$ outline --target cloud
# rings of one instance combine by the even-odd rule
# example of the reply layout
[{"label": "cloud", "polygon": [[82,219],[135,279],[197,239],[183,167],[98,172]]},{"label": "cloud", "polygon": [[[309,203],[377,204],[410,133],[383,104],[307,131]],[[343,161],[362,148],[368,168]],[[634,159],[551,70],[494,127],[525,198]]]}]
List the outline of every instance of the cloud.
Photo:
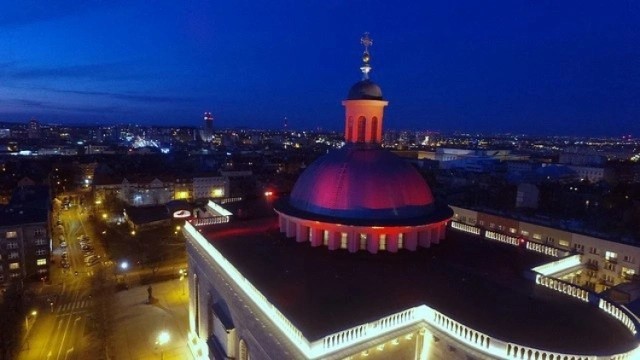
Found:
[{"label": "cloud", "polygon": [[112,63],[92,64],[50,67],[27,67],[21,66],[14,62],[0,63],[0,71],[5,81],[12,80],[28,80],[51,79],[85,79],[108,80],[132,80],[145,78],[146,76],[131,69],[130,64],[124,63]]},{"label": "cloud", "polygon": [[[12,98],[0,101],[0,105],[7,104],[7,105],[28,108],[30,109],[28,110],[34,112],[45,111],[67,112],[72,113],[92,113],[96,114],[111,113],[130,113],[130,111],[118,106],[66,106],[44,101],[37,101],[21,98]],[[17,109],[14,109],[14,111],[20,111]],[[24,113],[24,110],[19,112]]]},{"label": "cloud", "polygon": [[61,93],[94,96],[99,96],[108,97],[113,99],[149,103],[182,103],[191,102],[197,100],[196,98],[188,97],[167,96],[159,95],[140,94],[132,93],[117,93],[93,91],[70,90],[42,88],[41,90],[52,91],[52,92]]}]

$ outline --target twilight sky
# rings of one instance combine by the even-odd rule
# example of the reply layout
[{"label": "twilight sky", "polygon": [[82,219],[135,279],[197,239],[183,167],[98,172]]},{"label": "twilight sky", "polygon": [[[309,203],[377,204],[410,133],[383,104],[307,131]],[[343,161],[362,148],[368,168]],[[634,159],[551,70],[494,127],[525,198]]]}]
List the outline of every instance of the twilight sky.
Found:
[{"label": "twilight sky", "polygon": [[360,79],[361,33],[369,30],[374,42],[372,49],[372,79],[382,87],[384,97],[390,102],[385,115],[385,128],[454,131],[578,135],[640,135],[640,1],[549,1],[539,0],[471,1],[295,0],[254,1],[55,0],[1,0],[0,23],[0,121],[26,121],[33,116],[44,122],[91,123],[120,122],[167,125],[200,125],[203,111],[212,111],[217,127],[280,128],[285,115],[293,129],[342,129],[344,112],[340,103],[353,83]]}]

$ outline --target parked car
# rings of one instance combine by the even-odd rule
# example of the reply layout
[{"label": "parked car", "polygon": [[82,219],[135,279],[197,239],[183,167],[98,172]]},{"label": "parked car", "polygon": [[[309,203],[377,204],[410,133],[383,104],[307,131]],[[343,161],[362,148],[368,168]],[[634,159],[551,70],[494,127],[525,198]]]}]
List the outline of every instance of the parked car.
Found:
[{"label": "parked car", "polygon": [[64,241],[60,243],[60,247],[65,248],[67,247],[67,245],[65,241]]}]

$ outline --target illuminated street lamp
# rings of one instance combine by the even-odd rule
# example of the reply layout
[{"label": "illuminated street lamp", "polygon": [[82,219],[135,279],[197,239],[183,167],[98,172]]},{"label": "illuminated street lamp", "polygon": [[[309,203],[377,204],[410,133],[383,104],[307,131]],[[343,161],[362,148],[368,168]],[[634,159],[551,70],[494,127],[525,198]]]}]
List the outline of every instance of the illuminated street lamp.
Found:
[{"label": "illuminated street lamp", "polygon": [[26,315],[25,318],[26,333],[25,337],[26,349],[29,350],[29,342],[28,338],[30,330],[29,325],[29,315],[30,315],[34,318],[34,322],[37,315],[37,311],[35,310],[34,310],[30,312],[32,313]]},{"label": "illuminated street lamp", "polygon": [[120,268],[124,271],[126,271],[128,269],[129,265],[127,261],[124,261],[120,264]]},{"label": "illuminated street lamp", "polygon": [[168,331],[164,330],[162,331],[161,331],[157,337],[156,341],[156,345],[160,348],[161,356],[161,360],[164,358],[163,355],[163,350],[164,350],[162,346],[169,342],[170,338],[170,335]]}]

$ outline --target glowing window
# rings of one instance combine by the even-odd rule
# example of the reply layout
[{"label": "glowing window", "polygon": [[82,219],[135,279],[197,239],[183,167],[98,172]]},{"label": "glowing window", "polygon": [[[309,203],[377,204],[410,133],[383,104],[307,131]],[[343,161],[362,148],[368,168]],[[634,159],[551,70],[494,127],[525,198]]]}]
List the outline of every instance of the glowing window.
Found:
[{"label": "glowing window", "polygon": [[606,260],[610,261],[614,261],[617,260],[617,253],[611,251],[607,251],[606,250],[605,255]]},{"label": "glowing window", "polygon": [[45,259],[37,259],[36,264],[38,266],[42,266],[47,264],[47,260]]},{"label": "glowing window", "polygon": [[19,263],[15,262],[16,263],[10,263],[9,265],[9,269],[12,270],[16,270],[20,268],[20,267]]},{"label": "glowing window", "polygon": [[8,231],[6,234],[6,238],[9,239],[18,237],[17,236],[17,232],[15,231]]},{"label": "glowing window", "polygon": [[534,233],[533,236],[533,238],[537,240],[541,240],[541,235],[539,234]]},{"label": "glowing window", "polygon": [[343,249],[347,249],[347,244],[348,238],[347,233],[343,233],[345,232],[341,233],[341,239],[340,248]]},{"label": "glowing window", "polygon": [[565,247],[569,247],[570,244],[569,241],[561,239],[558,242],[559,245]]},{"label": "glowing window", "polygon": [[326,246],[328,246],[329,236],[329,231],[325,230],[324,230],[323,235],[323,244]]},{"label": "glowing window", "polygon": [[367,235],[362,233],[359,235],[360,243],[360,249],[364,250],[365,248],[366,250],[367,242]]},{"label": "glowing window", "polygon": [[379,238],[379,250],[386,250],[387,241],[386,236],[386,234],[381,234]]},{"label": "glowing window", "polygon": [[222,197],[224,194],[224,190],[221,188],[217,188],[212,190],[211,195],[213,197]]},{"label": "glowing window", "polygon": [[402,249],[403,247],[404,240],[403,233],[399,233],[401,234],[398,234],[398,249]]}]

